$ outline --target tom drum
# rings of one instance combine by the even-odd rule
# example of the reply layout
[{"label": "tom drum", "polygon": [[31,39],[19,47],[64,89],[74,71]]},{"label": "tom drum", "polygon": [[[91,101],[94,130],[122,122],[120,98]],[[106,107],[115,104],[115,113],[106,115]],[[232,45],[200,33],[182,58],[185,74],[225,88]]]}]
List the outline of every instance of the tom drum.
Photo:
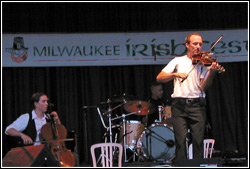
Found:
[{"label": "tom drum", "polygon": [[144,124],[140,124],[142,123],[140,121],[132,120],[127,120],[125,123],[125,133],[124,135],[123,125],[121,125],[120,136],[121,134],[121,142],[123,143],[125,137],[125,144],[128,148],[133,149],[136,147],[137,141],[142,133],[144,129]]}]

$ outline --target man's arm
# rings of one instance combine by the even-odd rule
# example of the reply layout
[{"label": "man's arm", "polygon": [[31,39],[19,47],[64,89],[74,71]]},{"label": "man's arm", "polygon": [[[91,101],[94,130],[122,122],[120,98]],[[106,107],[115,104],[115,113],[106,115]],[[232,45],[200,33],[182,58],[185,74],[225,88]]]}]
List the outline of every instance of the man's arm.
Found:
[{"label": "man's arm", "polygon": [[33,140],[28,136],[21,132],[20,132],[13,128],[9,128],[6,132],[6,134],[10,136],[14,136],[22,138],[22,139],[24,143],[25,144],[29,144],[33,143]]},{"label": "man's arm", "polygon": [[214,77],[218,70],[217,69],[217,63],[215,62],[214,61],[210,67],[209,73],[207,77],[201,82],[201,89],[204,91],[206,91],[212,84]]},{"label": "man's arm", "polygon": [[167,73],[163,71],[161,71],[157,76],[157,81],[160,82],[164,83],[169,82],[169,81],[174,79],[175,78],[180,78],[184,79],[187,78],[188,75],[185,73],[177,73],[175,72],[171,73]]}]

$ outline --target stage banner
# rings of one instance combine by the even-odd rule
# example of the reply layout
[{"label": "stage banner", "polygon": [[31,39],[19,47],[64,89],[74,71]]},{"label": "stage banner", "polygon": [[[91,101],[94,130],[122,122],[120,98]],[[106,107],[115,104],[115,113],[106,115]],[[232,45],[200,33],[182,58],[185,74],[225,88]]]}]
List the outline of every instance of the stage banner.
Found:
[{"label": "stage banner", "polygon": [[[66,66],[108,66],[131,65],[166,65],[172,58],[186,54],[186,50],[184,40],[187,34],[192,32],[150,32],[146,33],[97,33],[45,34],[2,34],[2,67],[43,67]],[[203,37],[204,41],[202,51],[209,51],[210,49],[216,41],[222,34],[222,39],[212,48],[211,53],[214,53],[211,56],[219,62],[229,62],[248,61],[248,29],[239,29],[235,30],[225,30],[203,31],[198,31]]]}]

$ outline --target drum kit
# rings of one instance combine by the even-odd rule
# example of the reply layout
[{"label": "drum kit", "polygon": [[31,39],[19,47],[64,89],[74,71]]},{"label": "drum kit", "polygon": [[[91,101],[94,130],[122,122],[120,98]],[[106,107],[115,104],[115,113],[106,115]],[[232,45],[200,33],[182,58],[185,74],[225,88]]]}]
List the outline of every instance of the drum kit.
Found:
[{"label": "drum kit", "polygon": [[[102,124],[109,134],[105,133],[105,137],[109,136],[109,139],[112,144],[113,140],[113,128],[119,128],[120,139],[118,140],[124,147],[124,162],[128,162],[132,157],[134,162],[137,155],[139,162],[140,160],[147,161],[169,161],[173,159],[175,155],[175,140],[173,131],[172,127],[171,114],[171,106],[164,107],[162,106],[158,106],[159,119],[155,120],[155,123],[148,127],[143,123],[141,121],[128,119],[128,116],[134,115],[143,117],[151,114],[155,111],[154,106],[150,103],[146,101],[141,100],[137,100],[134,96],[124,94],[121,96],[115,96],[105,102],[101,102],[97,107],[97,110],[101,120]],[[120,115],[113,115],[116,109],[122,107],[125,111]],[[130,158],[127,157],[127,150],[133,153]],[[104,112],[99,108],[106,105],[106,108]],[[106,125],[107,121],[103,120],[108,117],[108,125]],[[113,123],[118,120],[120,122],[117,124]],[[117,142],[117,137],[115,137],[115,142]]]}]

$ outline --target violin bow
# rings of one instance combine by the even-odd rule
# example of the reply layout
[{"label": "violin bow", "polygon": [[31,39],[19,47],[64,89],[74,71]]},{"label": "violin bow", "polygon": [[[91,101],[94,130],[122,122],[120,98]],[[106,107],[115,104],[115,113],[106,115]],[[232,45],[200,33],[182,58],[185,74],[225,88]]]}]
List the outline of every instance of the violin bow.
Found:
[{"label": "violin bow", "polygon": [[218,42],[222,39],[223,35],[221,35],[211,47],[208,51],[208,53],[215,47]]}]

